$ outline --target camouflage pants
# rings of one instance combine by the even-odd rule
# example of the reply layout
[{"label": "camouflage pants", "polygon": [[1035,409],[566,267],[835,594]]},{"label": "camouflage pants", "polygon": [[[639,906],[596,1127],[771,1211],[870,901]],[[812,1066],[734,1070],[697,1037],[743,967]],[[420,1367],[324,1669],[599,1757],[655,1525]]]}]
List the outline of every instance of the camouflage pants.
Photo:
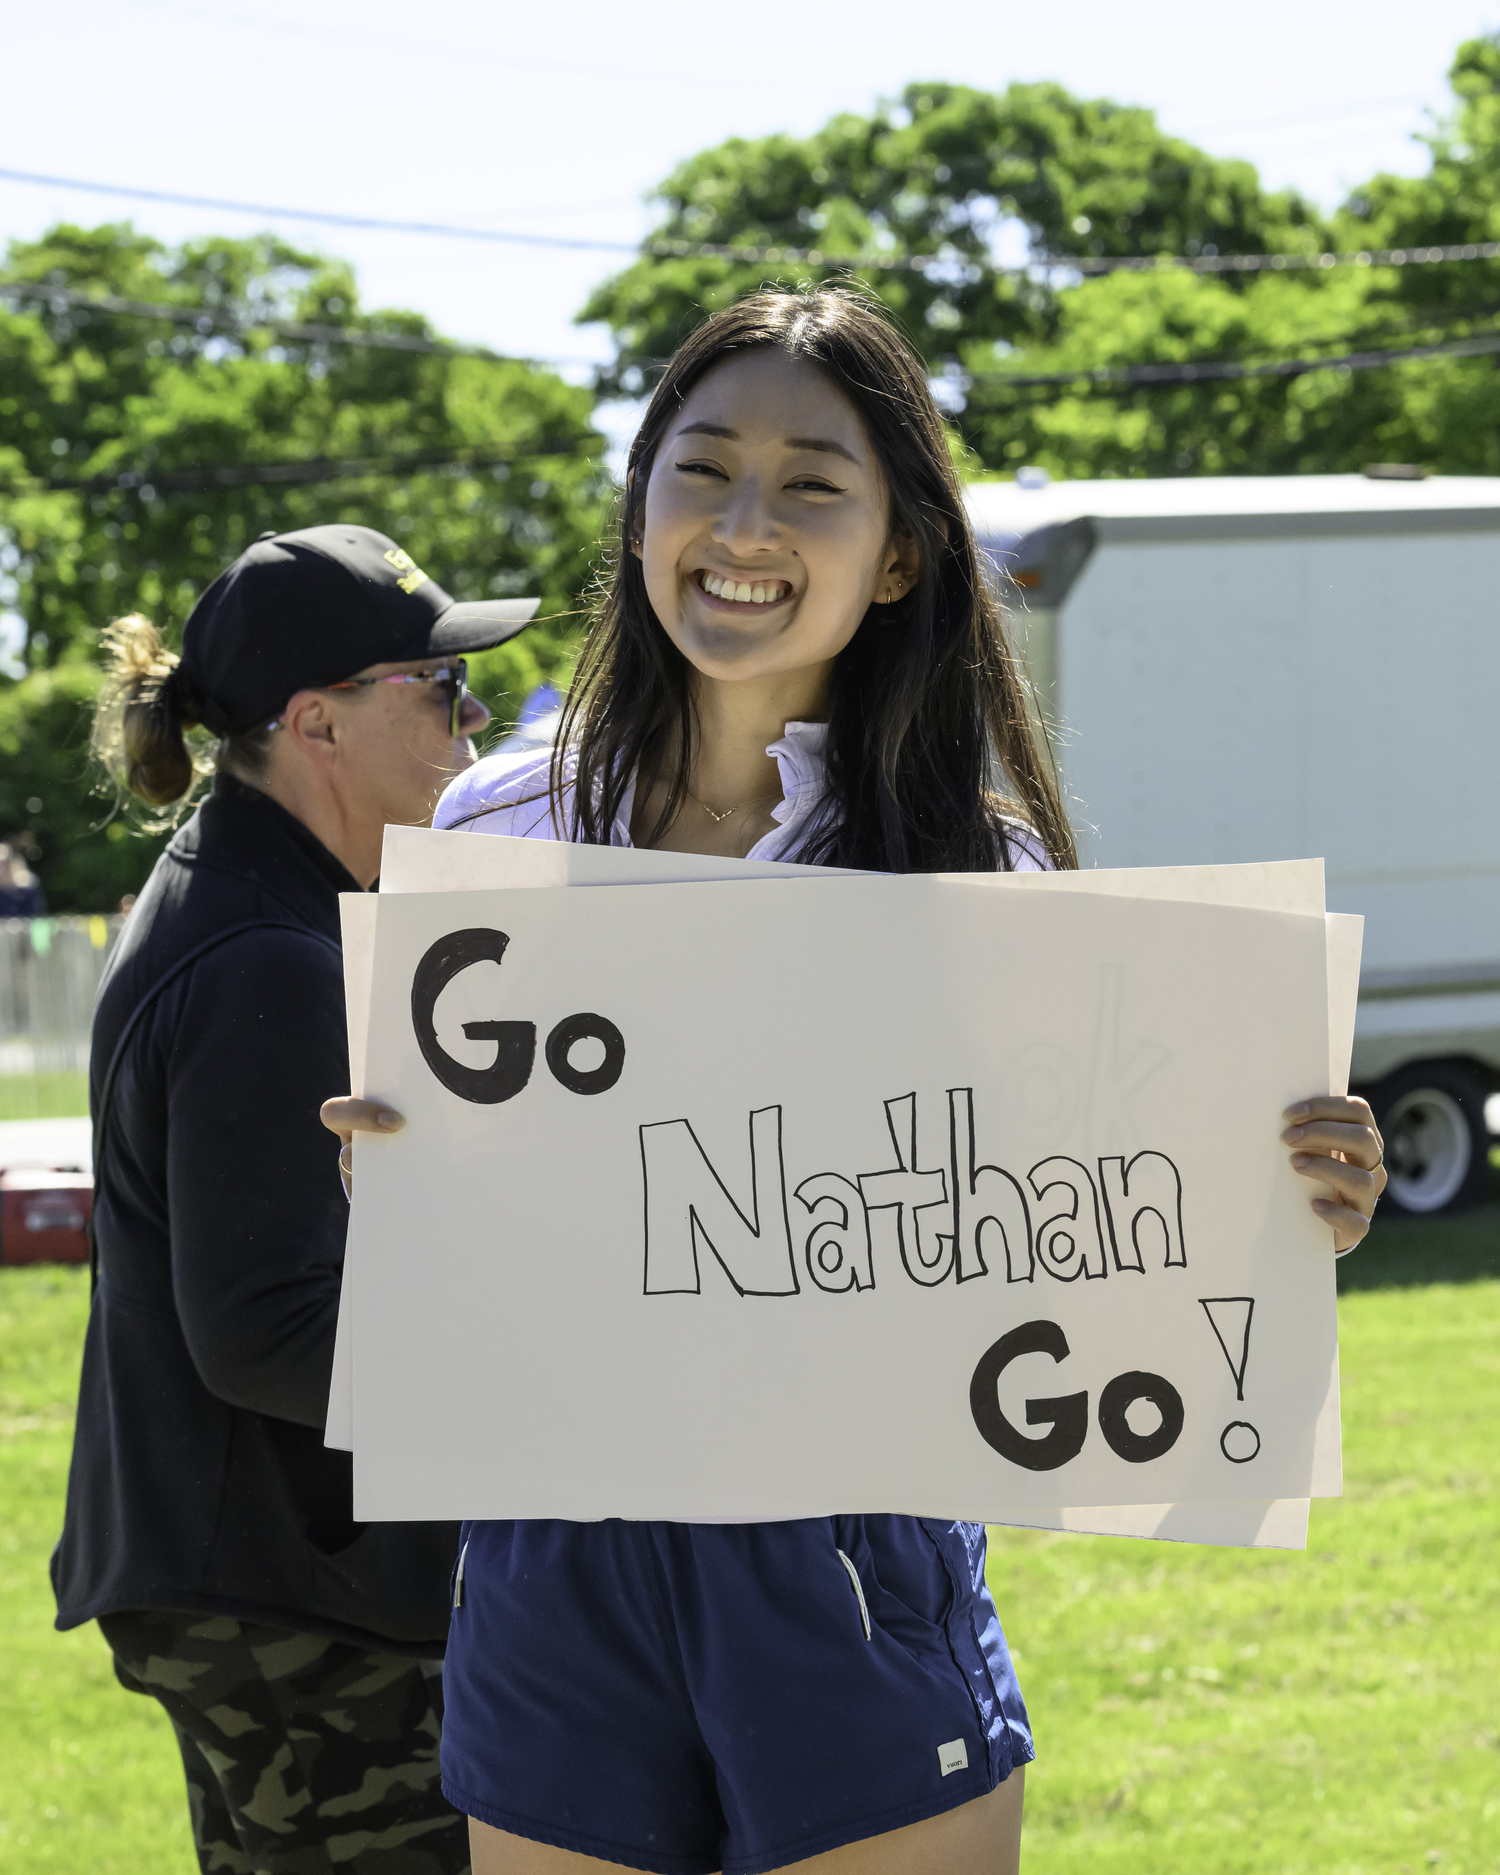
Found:
[{"label": "camouflage pants", "polygon": [[369,1650],[327,1638],[224,1617],[156,1611],[109,1614],[100,1619],[122,1686],[157,1698],[173,1723],[185,1767],[195,1843],[203,1875],[463,1875],[470,1869],[466,1821],[442,1796],[439,1783],[441,1688],[439,1664]]}]

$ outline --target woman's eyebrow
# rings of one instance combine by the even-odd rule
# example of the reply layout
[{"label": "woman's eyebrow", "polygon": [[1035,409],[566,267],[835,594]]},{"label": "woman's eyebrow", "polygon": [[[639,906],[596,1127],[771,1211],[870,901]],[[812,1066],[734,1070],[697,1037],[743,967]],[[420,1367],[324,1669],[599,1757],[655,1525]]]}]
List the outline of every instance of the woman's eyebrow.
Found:
[{"label": "woman's eyebrow", "polygon": [[[835,454],[859,467],[859,458],[844,445],[834,440],[805,437],[788,437],[784,439],[785,447],[793,449]],[[728,427],[705,420],[699,420],[681,426],[676,435],[702,434],[736,441],[740,440],[739,433]]]},{"label": "woman's eyebrow", "polygon": [[785,440],[788,448],[834,454],[842,457],[855,466],[859,466],[859,458],[844,445],[834,440],[803,437],[790,437]]}]

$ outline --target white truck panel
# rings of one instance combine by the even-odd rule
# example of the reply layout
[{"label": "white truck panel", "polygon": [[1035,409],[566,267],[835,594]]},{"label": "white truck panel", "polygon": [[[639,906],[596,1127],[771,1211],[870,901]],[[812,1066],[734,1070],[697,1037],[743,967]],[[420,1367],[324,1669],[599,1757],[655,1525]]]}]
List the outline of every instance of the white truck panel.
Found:
[{"label": "white truck panel", "polygon": [[1084,864],[1123,867],[1325,857],[1329,908],[1366,916],[1354,1077],[1368,1083],[1415,1059],[1462,1058],[1500,1072],[1500,478],[1433,478],[1405,484],[1343,476],[1053,484],[1037,489],[979,483],[968,496],[980,538],[1002,564],[1024,569],[1016,636],[1058,735],[1059,765]]},{"label": "white truck panel", "polygon": [[1122,866],[1324,856],[1331,909],[1364,912],[1367,971],[1477,963],[1500,955],[1500,531],[1496,534],[1239,541],[1101,542],[1067,599],[1056,651],[1062,770],[1094,864]]}]

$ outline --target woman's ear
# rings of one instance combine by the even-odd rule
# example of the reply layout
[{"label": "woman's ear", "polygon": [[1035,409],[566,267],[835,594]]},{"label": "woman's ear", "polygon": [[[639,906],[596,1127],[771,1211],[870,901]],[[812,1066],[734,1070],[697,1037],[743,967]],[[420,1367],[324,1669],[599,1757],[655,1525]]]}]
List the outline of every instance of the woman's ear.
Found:
[{"label": "woman's ear", "polygon": [[336,738],[334,720],[325,697],[319,690],[307,689],[296,693],[288,702],[281,715],[283,738],[286,745],[326,753],[331,752]]},{"label": "woman's ear", "polygon": [[897,535],[889,543],[877,585],[875,599],[877,603],[894,603],[906,596],[914,589],[920,568],[920,558],[916,542],[911,536]]}]

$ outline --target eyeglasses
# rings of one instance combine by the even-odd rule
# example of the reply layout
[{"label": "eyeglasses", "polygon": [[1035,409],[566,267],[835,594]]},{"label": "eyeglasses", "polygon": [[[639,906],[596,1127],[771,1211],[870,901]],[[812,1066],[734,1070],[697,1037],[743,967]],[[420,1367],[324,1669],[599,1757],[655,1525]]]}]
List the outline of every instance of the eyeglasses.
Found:
[{"label": "eyeglasses", "polygon": [[[432,671],[347,680],[317,687],[326,690],[347,690],[381,684],[404,685],[429,683],[448,686],[450,693],[447,699],[450,737],[457,738],[461,732],[461,717],[469,695],[466,660],[460,657],[453,660],[451,664]],[[282,726],[279,718],[268,726],[274,730]]]}]

